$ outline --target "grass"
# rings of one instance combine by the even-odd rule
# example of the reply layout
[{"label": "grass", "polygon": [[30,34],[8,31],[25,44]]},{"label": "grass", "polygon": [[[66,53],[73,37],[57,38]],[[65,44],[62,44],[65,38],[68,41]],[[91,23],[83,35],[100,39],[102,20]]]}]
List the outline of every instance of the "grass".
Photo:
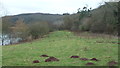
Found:
[{"label": "grass", "polygon": [[[113,39],[98,37],[92,38],[88,38],[84,37],[76,36],[71,32],[67,31],[58,31],[50,33],[47,37],[40,40],[37,40],[30,43],[26,43],[14,45],[8,46],[2,46],[3,51],[3,55],[2,62],[3,66],[86,66],[84,65],[88,62],[92,62],[95,63],[95,66],[106,66],[108,62],[113,60],[118,62],[118,44],[112,43],[110,42],[118,42],[118,39],[116,38],[111,38]],[[59,59],[61,61],[53,62],[43,62],[48,58],[40,57],[39,56],[44,54],[47,54],[49,56],[53,56]],[[69,57],[73,55],[77,55],[83,58],[96,58],[100,60],[101,61],[82,61],[78,58],[74,59]],[[40,63],[31,63],[35,60],[40,60]],[[102,41],[102,43],[98,43],[98,41]]]},{"label": "grass", "polygon": [[0,46],[0,68],[2,65],[2,46]]}]

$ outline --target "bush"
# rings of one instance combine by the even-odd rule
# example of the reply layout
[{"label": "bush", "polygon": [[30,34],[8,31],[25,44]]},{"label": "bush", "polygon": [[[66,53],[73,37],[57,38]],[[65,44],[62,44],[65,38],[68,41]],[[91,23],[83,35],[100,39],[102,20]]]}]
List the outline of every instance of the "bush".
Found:
[{"label": "bush", "polygon": [[70,30],[72,26],[74,21],[72,17],[69,15],[70,16],[65,16],[64,19],[64,25],[63,23],[64,29],[69,30]]},{"label": "bush", "polygon": [[20,20],[17,20],[15,26],[10,28],[12,29],[12,33],[14,36],[15,37],[23,39],[21,40],[26,40],[26,39],[29,35],[29,28],[24,22],[21,18]]},{"label": "bush", "polygon": [[37,22],[35,23],[30,25],[30,33],[34,39],[36,39],[40,37],[41,37],[49,32],[49,27],[47,22]]},{"label": "bush", "polygon": [[91,23],[91,18],[87,17],[85,19],[84,17],[81,21],[81,24],[79,26],[79,30],[82,31],[89,31],[91,27],[92,21]]}]

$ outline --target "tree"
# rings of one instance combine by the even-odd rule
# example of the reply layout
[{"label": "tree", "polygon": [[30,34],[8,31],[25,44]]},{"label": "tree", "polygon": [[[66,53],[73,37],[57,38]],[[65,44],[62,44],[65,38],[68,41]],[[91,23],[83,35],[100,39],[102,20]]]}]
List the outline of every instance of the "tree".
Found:
[{"label": "tree", "polygon": [[12,31],[10,31],[10,27],[14,25],[12,23],[8,21],[10,18],[11,17],[5,17],[3,18],[2,19],[2,33],[4,34],[8,34]]},{"label": "tree", "polygon": [[21,40],[26,40],[29,35],[29,28],[24,22],[22,19],[18,19],[20,20],[17,20],[15,25],[16,26],[12,27],[12,32],[13,30],[14,37],[19,38],[23,39]]},{"label": "tree", "polygon": [[6,38],[4,34],[6,34],[6,32],[3,32],[6,30],[3,31],[4,28],[2,20],[2,16],[5,16],[7,13],[7,11],[2,3],[0,1],[0,39],[2,42],[1,41],[2,45],[4,45],[4,41]]},{"label": "tree", "polygon": [[64,17],[64,25],[63,23],[64,29],[70,30],[73,25],[74,21],[72,17],[67,15],[67,16]]},{"label": "tree", "polygon": [[40,37],[41,37],[49,32],[49,26],[47,22],[37,22],[35,23],[30,25],[30,33],[34,39],[36,39]]},{"label": "tree", "polygon": [[78,8],[77,11],[77,13],[80,13],[80,8]]},{"label": "tree", "polygon": [[4,17],[3,19],[2,17],[1,25],[1,29],[0,27],[1,31],[1,37],[0,37],[2,41],[2,45],[4,45],[4,41],[7,39],[10,39],[9,36],[11,33],[10,27],[12,26],[12,23],[8,21],[9,17]]},{"label": "tree", "polygon": [[92,26],[90,30],[90,31],[95,32],[102,32],[111,34],[112,33],[116,33],[117,31],[117,24],[118,26],[117,22],[118,24],[117,16],[113,14],[115,13],[113,12],[119,12],[117,10],[117,8],[118,10],[117,5],[118,7],[117,2],[107,2],[109,3],[106,2],[105,4],[100,6],[99,8],[98,6],[98,9],[93,11],[92,14],[91,18],[93,23],[92,23],[91,27]]}]

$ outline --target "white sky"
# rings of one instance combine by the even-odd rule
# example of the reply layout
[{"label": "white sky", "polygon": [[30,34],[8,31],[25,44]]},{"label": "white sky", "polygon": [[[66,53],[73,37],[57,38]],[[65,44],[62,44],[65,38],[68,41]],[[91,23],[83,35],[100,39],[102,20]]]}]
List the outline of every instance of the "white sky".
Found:
[{"label": "white sky", "polygon": [[[66,12],[71,13],[76,13],[78,8],[84,8],[82,7],[86,6],[87,3],[88,7],[96,8],[97,7],[101,4],[99,3],[102,3],[103,0],[1,0],[0,1],[2,5],[0,5],[1,6],[3,6],[2,9],[4,13],[4,14],[9,15],[14,15],[24,13],[38,13],[36,12],[45,13],[59,14],[68,13]],[[105,1],[107,0],[104,0]]]}]

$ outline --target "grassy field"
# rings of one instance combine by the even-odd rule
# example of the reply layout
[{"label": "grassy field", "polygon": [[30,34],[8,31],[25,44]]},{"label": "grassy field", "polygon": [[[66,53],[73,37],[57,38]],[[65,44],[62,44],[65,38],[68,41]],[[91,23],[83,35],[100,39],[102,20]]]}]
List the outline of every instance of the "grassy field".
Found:
[{"label": "grassy field", "polygon": [[[14,45],[6,46],[2,46],[3,52],[3,56],[2,61],[3,66],[86,66],[84,65],[88,62],[91,62],[95,64],[95,66],[106,66],[109,61],[117,61],[118,63],[118,43],[117,45],[118,39],[116,38],[98,37],[90,37],[90,38],[86,36],[87,37],[81,36],[77,36],[72,33],[73,32],[65,31],[55,31],[57,32],[53,32],[46,36],[48,37],[45,38],[36,40],[30,43],[26,43]],[[49,56],[53,56],[59,59],[61,61],[49,62],[45,62],[45,59],[48,59],[44,57],[40,57],[40,55],[42,55],[45,54]],[[91,59],[92,58],[96,58],[101,61],[90,61],[92,60],[84,61],[80,60],[80,58],[82,58],[87,58]],[[74,55],[80,56],[81,57],[79,58],[69,58]],[[38,60],[41,62],[39,63],[33,63],[34,60]],[[87,33],[83,34],[83,35],[87,34],[90,35]]]},{"label": "grassy field", "polygon": [[0,46],[0,68],[2,65],[2,46]]}]

